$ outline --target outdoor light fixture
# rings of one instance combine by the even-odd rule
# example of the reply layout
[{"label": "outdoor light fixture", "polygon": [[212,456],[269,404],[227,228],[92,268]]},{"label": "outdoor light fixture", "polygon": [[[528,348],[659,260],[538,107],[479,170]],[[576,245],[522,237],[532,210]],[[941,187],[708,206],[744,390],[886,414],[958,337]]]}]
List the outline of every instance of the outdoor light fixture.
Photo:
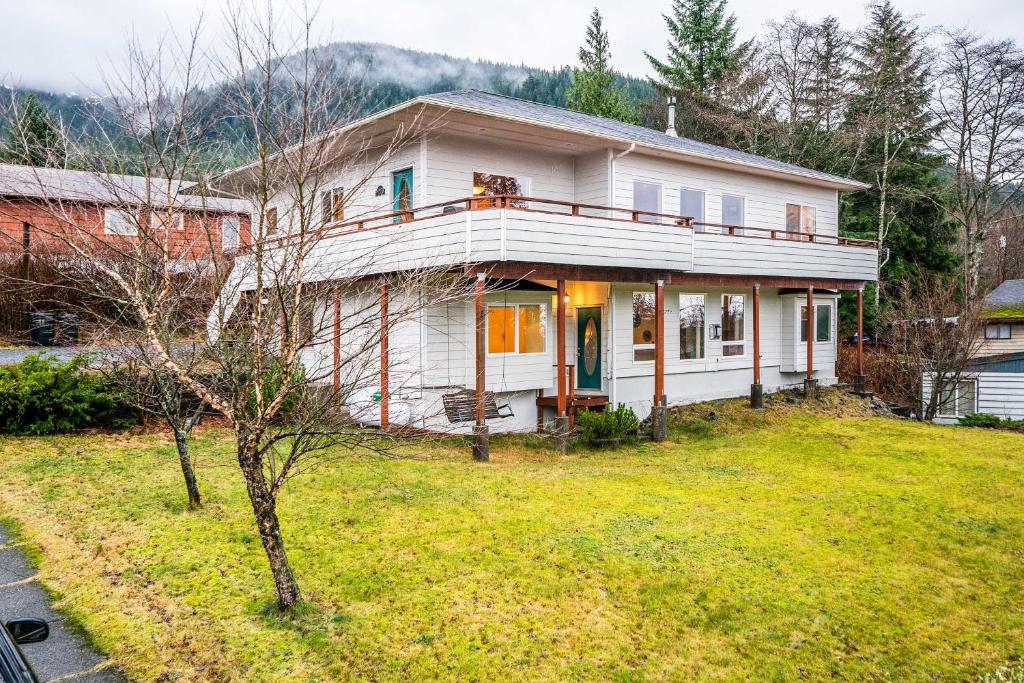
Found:
[{"label": "outdoor light fixture", "polygon": [[385,195],[386,191],[383,185],[378,185],[375,192],[375,196],[376,196],[380,197]]},{"label": "outdoor light fixture", "polygon": [[721,337],[721,324],[710,324],[709,327],[709,338],[713,340],[719,340]]}]

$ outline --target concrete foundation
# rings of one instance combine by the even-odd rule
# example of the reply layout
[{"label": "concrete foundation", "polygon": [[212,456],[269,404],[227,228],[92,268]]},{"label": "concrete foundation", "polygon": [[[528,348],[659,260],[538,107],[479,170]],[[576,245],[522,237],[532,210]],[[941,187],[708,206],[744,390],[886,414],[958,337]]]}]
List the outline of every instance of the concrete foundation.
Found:
[{"label": "concrete foundation", "polygon": [[572,437],[569,417],[565,415],[563,416],[556,416],[553,427],[554,427],[553,433],[555,445],[562,453],[566,453],[571,445]]},{"label": "concrete foundation", "polygon": [[477,462],[485,462],[489,461],[489,427],[486,425],[474,425],[473,429],[472,454],[473,460]]},{"label": "concrete foundation", "polygon": [[662,404],[653,406],[651,416],[651,432],[652,440],[658,442],[664,441],[667,437],[668,425],[668,408],[663,402]]},{"label": "concrete foundation", "polygon": [[808,378],[804,380],[804,394],[805,398],[816,398],[818,387],[818,380]]},{"label": "concrete foundation", "polygon": [[764,394],[763,385],[758,383],[759,384],[751,384],[750,391],[750,407],[753,409],[762,409],[764,406]]}]

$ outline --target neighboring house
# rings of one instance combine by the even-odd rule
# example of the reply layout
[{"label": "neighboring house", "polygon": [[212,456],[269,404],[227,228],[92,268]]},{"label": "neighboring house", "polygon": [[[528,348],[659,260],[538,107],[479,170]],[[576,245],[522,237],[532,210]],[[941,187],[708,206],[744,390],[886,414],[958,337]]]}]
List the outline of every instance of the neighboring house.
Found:
[{"label": "neighboring house", "polygon": [[[982,316],[983,324],[980,332],[983,336],[973,362],[957,385],[950,388],[941,400],[937,422],[953,423],[961,416],[976,412],[996,415],[1005,418],[1024,419],[1024,280],[1006,280],[986,297]],[[927,399],[929,388],[926,381],[925,394]]]},{"label": "neighboring house", "polygon": [[[233,199],[205,198],[184,194],[192,183],[164,179],[16,165],[0,164],[0,265],[11,278],[10,282],[35,280],[33,263],[70,253],[60,235],[71,230],[76,241],[96,240],[96,244],[116,244],[135,239],[139,220],[166,222],[171,234],[169,244],[176,259],[191,260],[229,256],[249,242],[249,212],[247,203]],[[49,306],[52,302],[8,300],[3,305],[5,310],[1,316],[4,333],[24,331],[27,309]]]},{"label": "neighboring house", "polygon": [[[398,245],[361,272],[380,275],[425,264],[503,284],[502,291],[486,293],[484,346],[475,341],[475,302],[425,309],[419,321],[389,330],[389,354],[403,356],[404,381],[394,381],[366,421],[468,432],[471,423],[451,424],[440,409],[443,397],[461,389],[477,390],[476,369],[482,361],[484,388],[510,407],[513,416],[487,420],[493,431],[521,431],[577,408],[626,403],[646,418],[652,407],[766,391],[836,380],[837,308],[840,290],[858,290],[877,277],[877,246],[872,242],[838,237],[839,193],[867,187],[857,181],[594,116],[474,90],[428,95],[354,123],[337,132],[352,139],[430,120],[430,128],[391,158],[367,181],[343,174],[325,179],[323,256],[326,262],[391,239]],[[346,350],[344,338],[333,352],[330,342],[310,350],[307,362],[321,367]],[[289,212],[283,189],[271,217],[286,232]],[[323,315],[332,316],[329,297],[324,296]]]}]

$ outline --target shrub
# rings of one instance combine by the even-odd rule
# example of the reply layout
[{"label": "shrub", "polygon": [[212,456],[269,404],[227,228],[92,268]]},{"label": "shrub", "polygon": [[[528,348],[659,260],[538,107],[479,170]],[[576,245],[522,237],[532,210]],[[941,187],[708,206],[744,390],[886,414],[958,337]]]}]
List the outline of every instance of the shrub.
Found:
[{"label": "shrub", "polygon": [[1020,431],[1024,431],[1024,420],[1017,420],[1010,418],[1001,418],[995,415],[980,413],[971,413],[958,419],[958,423],[962,426]]},{"label": "shrub", "polygon": [[636,441],[639,428],[639,420],[633,410],[625,405],[621,404],[613,410],[607,405],[604,411],[587,411],[578,413],[576,420],[582,442],[591,447],[599,447]]},{"label": "shrub", "polygon": [[120,397],[118,391],[106,385],[100,377],[85,370],[86,358],[81,355],[63,363],[52,356],[28,355],[20,364],[0,368],[0,433],[19,435],[41,435],[68,432],[90,427],[104,427],[121,428],[137,423],[137,416]]}]

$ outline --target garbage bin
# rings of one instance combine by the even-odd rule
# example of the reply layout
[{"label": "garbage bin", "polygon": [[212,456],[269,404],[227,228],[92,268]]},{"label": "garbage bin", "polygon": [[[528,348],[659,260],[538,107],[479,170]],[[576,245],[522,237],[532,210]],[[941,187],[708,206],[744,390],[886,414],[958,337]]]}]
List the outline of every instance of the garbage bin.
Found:
[{"label": "garbage bin", "polygon": [[79,319],[78,315],[71,313],[60,313],[55,316],[54,333],[54,344],[61,346],[68,346],[77,344],[79,337]]},{"label": "garbage bin", "polygon": [[52,346],[54,339],[54,316],[48,312],[34,312],[29,314],[29,325],[30,337],[33,344],[40,346]]}]

